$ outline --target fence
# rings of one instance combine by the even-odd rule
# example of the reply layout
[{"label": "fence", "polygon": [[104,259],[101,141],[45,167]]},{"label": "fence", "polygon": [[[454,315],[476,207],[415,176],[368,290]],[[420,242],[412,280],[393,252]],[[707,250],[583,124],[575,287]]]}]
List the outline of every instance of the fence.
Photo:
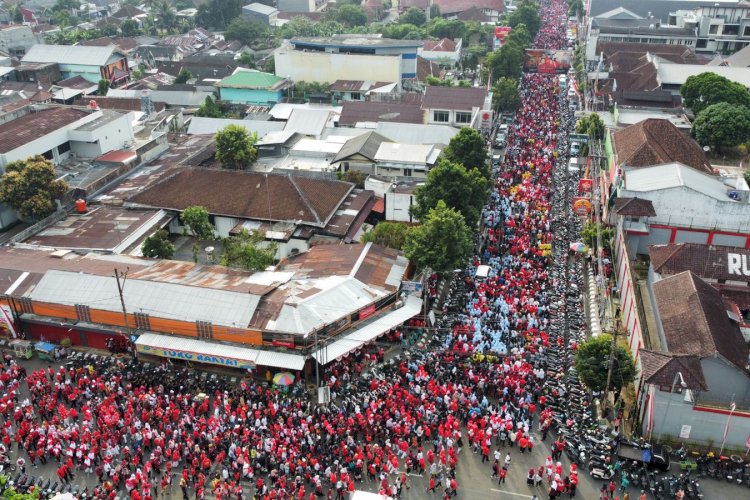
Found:
[{"label": "fence", "polygon": [[733,397],[733,395],[710,392],[695,392],[694,397],[695,405],[698,406],[729,410],[733,399],[736,405],[735,411],[742,412],[750,411],[750,398],[741,398]]}]

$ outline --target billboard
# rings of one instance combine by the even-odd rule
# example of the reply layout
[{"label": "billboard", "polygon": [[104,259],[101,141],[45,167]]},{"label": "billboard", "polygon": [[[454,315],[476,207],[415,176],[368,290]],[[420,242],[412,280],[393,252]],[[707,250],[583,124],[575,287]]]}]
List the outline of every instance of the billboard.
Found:
[{"label": "billboard", "polygon": [[573,57],[572,51],[566,50],[540,49],[527,49],[525,55],[525,60],[524,67],[525,71],[535,73],[545,73],[550,74],[565,73],[571,68],[571,64]]}]

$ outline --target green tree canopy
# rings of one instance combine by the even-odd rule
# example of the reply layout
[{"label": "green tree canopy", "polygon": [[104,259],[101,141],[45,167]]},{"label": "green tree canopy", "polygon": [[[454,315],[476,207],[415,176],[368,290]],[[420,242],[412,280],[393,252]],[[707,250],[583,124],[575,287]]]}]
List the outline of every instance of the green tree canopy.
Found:
[{"label": "green tree canopy", "polygon": [[448,207],[456,210],[463,215],[465,223],[472,228],[478,221],[489,191],[490,183],[476,168],[468,170],[460,164],[442,159],[429,171],[426,183],[418,187],[415,192],[415,203],[411,208],[412,215],[421,221],[425,220],[430,210],[436,207],[439,202],[444,202]]},{"label": "green tree canopy", "polygon": [[368,22],[368,17],[366,12],[361,6],[349,4],[345,4],[336,7],[336,8],[328,10],[324,15],[324,20],[336,22],[348,27],[365,26]]},{"label": "green tree canopy", "polygon": [[750,108],[750,95],[744,86],[712,72],[707,72],[696,75],[690,76],[680,88],[680,93],[686,106],[691,109],[696,116],[704,109],[711,105],[723,102],[732,105],[738,105]]},{"label": "green tree canopy", "polygon": [[508,35],[505,41],[506,45],[508,43],[515,44],[519,47],[525,48],[529,46],[533,40],[532,36],[529,32],[525,24],[521,23],[512,29],[512,30]]},{"label": "green tree canopy", "polygon": [[606,127],[604,123],[597,113],[592,113],[578,120],[576,127],[576,133],[581,134],[586,134],[590,137],[597,140],[603,140],[606,132]]},{"label": "green tree canopy", "polygon": [[455,162],[464,166],[467,170],[476,169],[489,179],[491,172],[487,164],[487,149],[485,141],[478,131],[468,127],[464,127],[450,140],[449,144],[443,152],[443,157],[450,162]]},{"label": "green tree canopy", "polygon": [[503,77],[511,78],[518,81],[523,71],[524,57],[524,49],[520,46],[514,43],[506,43],[498,50],[490,53],[486,58],[485,63],[486,67],[490,70],[493,80]]},{"label": "green tree canopy", "polygon": [[193,78],[193,76],[191,72],[186,68],[182,67],[174,81],[175,84],[184,84],[188,82],[189,80]]},{"label": "green tree canopy", "polygon": [[536,3],[530,0],[523,0],[518,6],[517,10],[510,14],[508,18],[508,25],[513,28],[523,23],[533,39],[538,31],[540,26],[540,20],[538,12],[539,7]]},{"label": "green tree canopy", "polygon": [[[209,0],[200,4],[195,17],[197,25],[208,28],[225,29],[232,20],[241,15],[241,7],[247,4],[244,0]],[[267,3],[265,0],[259,3]]]},{"label": "green tree canopy", "polygon": [[[579,346],[575,355],[575,366],[581,380],[591,391],[601,391],[605,390],[612,346],[612,339],[610,335],[603,334],[592,338]],[[632,382],[636,375],[636,370],[632,355],[626,348],[620,345],[616,345],[615,349],[614,365],[609,389],[619,393],[621,388]]]},{"label": "green tree canopy", "polygon": [[223,253],[221,259],[221,264],[226,266],[237,267],[249,270],[264,270],[274,263],[277,247],[276,243],[265,243],[264,239],[258,232],[252,232],[244,229],[237,235],[222,239],[223,249]]},{"label": "green tree canopy", "polygon": [[585,9],[584,5],[583,0],[568,0],[569,7],[568,14],[571,16],[575,16],[579,14],[585,14]]},{"label": "green tree canopy", "polygon": [[518,88],[518,83],[512,79],[504,77],[497,79],[492,87],[493,95],[493,105],[499,112],[512,112],[517,110],[521,104],[521,100]]},{"label": "green tree canopy", "polygon": [[423,26],[427,20],[425,12],[421,9],[415,7],[411,7],[398,17],[398,22],[402,24],[409,24],[417,26]]},{"label": "green tree canopy", "polygon": [[180,219],[185,228],[185,234],[190,234],[201,240],[210,240],[214,239],[214,228],[210,221],[209,212],[205,207],[199,206],[191,206],[184,209],[180,215]]},{"label": "green tree canopy", "polygon": [[249,134],[246,128],[238,125],[229,124],[215,135],[216,158],[221,164],[223,168],[234,170],[243,170],[254,163],[257,157],[257,151],[254,145],[257,140],[257,136]]},{"label": "green tree canopy", "polygon": [[384,221],[377,224],[370,230],[364,233],[361,237],[361,242],[366,243],[370,242],[392,248],[397,250],[401,250],[404,244],[408,230],[408,226],[400,222],[392,222]]},{"label": "green tree canopy", "polygon": [[260,41],[267,42],[269,33],[267,27],[260,23],[243,16],[239,16],[233,20],[227,27],[224,36],[226,40],[236,40],[245,45],[251,46]]},{"label": "green tree canopy", "polygon": [[339,172],[339,179],[348,182],[354,183],[358,189],[364,189],[364,183],[368,176],[365,172],[359,170],[351,169],[344,172]]},{"label": "green tree canopy", "polygon": [[97,91],[98,95],[106,96],[110,87],[110,83],[109,80],[101,79],[100,79],[98,83],[98,87]]},{"label": "green tree canopy", "polygon": [[194,116],[213,118],[228,118],[233,116],[230,106],[226,103],[222,101],[216,101],[209,95],[194,114]]},{"label": "green tree canopy", "polygon": [[750,108],[740,105],[723,102],[708,106],[699,113],[693,125],[693,134],[700,145],[710,147],[718,151],[736,146],[750,139]]},{"label": "green tree canopy", "polygon": [[169,235],[167,231],[163,229],[160,229],[145,239],[142,245],[141,249],[143,256],[148,258],[171,259],[176,249],[169,239]]},{"label": "green tree canopy", "polygon": [[472,231],[466,224],[462,215],[457,211],[448,207],[442,199],[434,208],[430,210],[421,225],[409,229],[404,244],[403,249],[407,257],[419,268],[429,268],[438,273],[445,273],[457,268],[462,268],[466,260],[472,253]]},{"label": "green tree canopy", "polygon": [[440,16],[432,19],[426,27],[427,35],[440,39],[445,38],[455,39],[460,38],[466,38],[467,28],[467,24],[459,20],[446,20]]},{"label": "green tree canopy", "polygon": [[56,207],[54,202],[61,199],[70,188],[65,181],[57,179],[57,174],[52,163],[42,156],[34,156],[21,161],[9,163],[5,168],[5,172],[0,178],[0,201],[4,202],[17,211],[23,219],[39,220],[55,212]]}]

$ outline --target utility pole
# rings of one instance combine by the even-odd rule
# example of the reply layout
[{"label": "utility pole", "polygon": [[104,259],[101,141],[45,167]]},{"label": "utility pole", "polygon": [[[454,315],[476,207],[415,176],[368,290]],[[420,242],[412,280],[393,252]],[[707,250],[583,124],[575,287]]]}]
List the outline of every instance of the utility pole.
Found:
[{"label": "utility pole", "polygon": [[605,405],[604,403],[605,409],[608,405],[609,399],[610,386],[615,360],[616,346],[617,330],[613,330],[612,337],[611,350],[608,363],[608,367],[607,380],[605,388]]},{"label": "utility pole", "polygon": [[[119,271],[116,267],[114,270],[114,275],[116,279],[124,320],[125,327],[127,331],[128,336],[128,340],[130,340],[131,328],[130,330],[129,322],[124,299],[123,291],[127,274],[129,271],[129,266],[124,273]],[[121,284],[120,279],[123,279]]]}]

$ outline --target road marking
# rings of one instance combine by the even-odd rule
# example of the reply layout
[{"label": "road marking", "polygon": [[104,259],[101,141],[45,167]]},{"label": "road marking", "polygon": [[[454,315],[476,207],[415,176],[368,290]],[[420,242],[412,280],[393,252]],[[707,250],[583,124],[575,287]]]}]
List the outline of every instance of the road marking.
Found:
[{"label": "road marking", "polygon": [[518,496],[526,498],[532,498],[532,496],[530,495],[512,492],[505,490],[494,489],[490,489],[490,491],[504,493],[504,494]]}]

